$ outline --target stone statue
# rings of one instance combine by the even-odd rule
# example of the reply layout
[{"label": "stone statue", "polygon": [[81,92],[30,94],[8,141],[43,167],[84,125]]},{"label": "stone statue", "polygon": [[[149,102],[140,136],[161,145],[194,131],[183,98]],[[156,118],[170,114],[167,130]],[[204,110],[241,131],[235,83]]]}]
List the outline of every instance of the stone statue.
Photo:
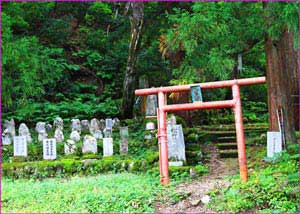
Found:
[{"label": "stone statue", "polygon": [[56,117],[54,121],[54,126],[57,130],[57,128],[61,130],[62,132],[63,128],[63,119],[60,117]]},{"label": "stone statue", "polygon": [[33,142],[32,141],[31,135],[29,130],[25,123],[21,123],[19,127],[19,136],[26,136],[26,141],[29,143]]},{"label": "stone statue", "polygon": [[88,120],[82,120],[81,123],[82,130],[87,131],[89,130],[90,126],[90,124]]},{"label": "stone statue", "polygon": [[74,141],[70,139],[68,139],[66,143],[64,145],[64,151],[66,155],[72,154],[75,153],[77,148],[75,144],[75,141]]},{"label": "stone statue", "polygon": [[44,122],[39,122],[36,124],[36,128],[35,129],[38,133],[38,141],[43,141],[43,139],[47,138],[48,135],[46,131],[46,123]]},{"label": "stone statue", "polygon": [[106,124],[104,119],[101,119],[99,125],[101,131],[103,131],[105,128]]},{"label": "stone statue", "polygon": [[64,135],[62,130],[61,127],[57,127],[55,131],[54,136],[56,140],[56,142],[63,142],[64,140]]},{"label": "stone statue", "polygon": [[97,130],[100,130],[99,124],[99,120],[95,118],[94,117],[91,121],[90,128],[89,129],[91,134],[94,135]]},{"label": "stone statue", "polygon": [[9,121],[6,120],[4,124],[2,135],[2,141],[3,145],[10,145],[12,141],[14,136],[15,136],[15,123],[13,119],[12,119]]},{"label": "stone statue", "polygon": [[72,131],[77,131],[80,135],[81,131],[81,123],[79,119],[72,119],[71,122],[71,127]]},{"label": "stone statue", "polygon": [[84,137],[82,149],[82,153],[86,153],[90,152],[96,154],[97,152],[97,141],[93,136],[87,135]]},{"label": "stone statue", "polygon": [[72,131],[70,135],[70,139],[76,142],[80,141],[80,134],[77,130],[73,130],[75,131]]},{"label": "stone statue", "polygon": [[113,127],[119,128],[120,126],[120,120],[118,118],[114,118],[113,121]]}]

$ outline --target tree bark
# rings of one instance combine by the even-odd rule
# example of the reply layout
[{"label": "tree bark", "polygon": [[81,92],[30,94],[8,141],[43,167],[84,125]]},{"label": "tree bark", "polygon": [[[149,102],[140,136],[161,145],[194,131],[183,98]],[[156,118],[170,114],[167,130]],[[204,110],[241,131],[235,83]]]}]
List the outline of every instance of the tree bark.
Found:
[{"label": "tree bark", "polygon": [[[287,143],[296,141],[295,132],[297,118],[298,116],[296,112],[297,104],[297,99],[295,95],[297,95],[299,88],[297,74],[299,71],[297,56],[299,54],[294,47],[294,32],[288,30],[287,26],[282,26],[282,32],[281,37],[277,40],[266,34],[265,39],[266,67],[268,90],[269,128],[270,131],[277,131],[279,130],[277,114],[278,109],[282,108],[283,112],[283,132]],[[267,27],[271,26],[274,17],[270,17],[266,16],[265,19]],[[268,4],[263,2],[264,9],[268,11]]]},{"label": "tree bark", "polygon": [[133,118],[133,109],[135,97],[134,92],[137,86],[137,80],[138,82],[137,73],[135,68],[137,57],[138,48],[140,43],[140,39],[142,31],[143,22],[144,14],[144,4],[140,2],[133,2],[129,3],[132,8],[132,15],[130,16],[131,32],[131,38],[129,46],[129,51],[128,55],[127,64],[123,86],[123,92],[122,115],[123,118]]},{"label": "tree bark", "polygon": [[278,109],[282,108],[283,112],[283,123],[284,129],[283,131],[287,142],[295,142],[295,126],[296,128],[295,119],[298,116],[295,113],[296,103],[294,94],[297,94],[298,85],[297,78],[297,52],[293,46],[293,33],[284,28],[282,34],[281,38],[278,40],[273,40],[270,36],[266,36],[265,43],[266,58],[267,60],[266,69],[267,73],[268,95],[269,121],[269,131],[277,131],[279,130],[277,114]]}]

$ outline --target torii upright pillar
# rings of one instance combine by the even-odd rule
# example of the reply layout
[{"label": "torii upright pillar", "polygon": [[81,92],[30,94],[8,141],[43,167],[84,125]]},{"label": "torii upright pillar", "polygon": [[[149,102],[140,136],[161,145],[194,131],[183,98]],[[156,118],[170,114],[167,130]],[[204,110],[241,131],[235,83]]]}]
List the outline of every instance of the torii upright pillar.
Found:
[{"label": "torii upright pillar", "polygon": [[[145,96],[153,94],[158,94],[158,100],[157,119],[158,127],[158,133],[159,155],[161,183],[166,186],[169,182],[168,161],[168,147],[166,123],[166,113],[171,112],[185,110],[205,109],[228,108],[233,108],[234,114],[236,131],[238,152],[238,157],[241,181],[248,181],[248,175],[245,142],[242,115],[242,109],[240,95],[240,86],[245,85],[260,84],[265,83],[265,77],[258,77],[256,78],[252,78],[231,80],[214,82],[203,83],[188,85],[184,85],[164,87],[157,88],[143,89],[136,90],[135,93],[138,96]],[[202,89],[208,89],[230,87],[232,88],[233,99],[231,100],[216,101],[179,104],[167,105],[166,93],[189,91],[191,86],[194,86],[199,84]]]}]

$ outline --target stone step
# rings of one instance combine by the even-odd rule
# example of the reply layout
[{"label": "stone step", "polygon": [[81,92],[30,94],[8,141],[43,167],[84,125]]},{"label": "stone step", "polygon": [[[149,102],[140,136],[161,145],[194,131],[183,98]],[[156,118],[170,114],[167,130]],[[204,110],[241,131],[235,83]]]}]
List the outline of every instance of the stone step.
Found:
[{"label": "stone step", "polygon": [[225,137],[219,137],[217,138],[218,142],[222,143],[231,142],[236,142],[236,137],[234,136],[227,136]]},{"label": "stone step", "polygon": [[222,150],[224,151],[220,151],[220,157],[223,158],[234,158],[238,157],[238,153],[237,150]]},{"label": "stone step", "polygon": [[224,150],[237,149],[237,143],[233,142],[234,143],[230,142],[228,143],[221,143],[217,144],[218,149],[220,150]]}]

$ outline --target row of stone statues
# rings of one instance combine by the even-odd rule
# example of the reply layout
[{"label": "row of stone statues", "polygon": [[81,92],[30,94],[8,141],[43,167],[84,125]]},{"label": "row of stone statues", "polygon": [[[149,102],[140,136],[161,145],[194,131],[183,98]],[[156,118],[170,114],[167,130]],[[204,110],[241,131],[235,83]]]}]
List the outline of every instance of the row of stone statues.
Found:
[{"label": "row of stone statues", "polygon": [[[103,133],[105,137],[111,137],[112,133],[112,127],[120,128],[120,121],[117,117],[113,119],[109,118],[105,120],[103,119],[99,120],[94,117],[91,121],[87,120],[71,119],[71,130],[70,139],[76,142],[80,141],[80,135],[83,131],[88,132],[97,139],[103,139]],[[62,117],[57,117],[54,121],[53,126],[44,122],[38,122],[36,125],[35,130],[38,134],[38,141],[42,141],[48,137],[48,132],[55,128],[54,134],[54,138],[56,139],[56,142],[63,142],[65,139],[63,131],[64,127],[64,123]],[[13,137],[16,136],[15,123],[13,119],[9,120],[10,121],[5,121],[4,126],[4,130],[2,134],[2,141],[3,145],[10,145],[13,140]],[[18,130],[19,136],[26,136],[26,141],[31,144],[32,138],[29,129],[25,123],[21,123]]]}]

